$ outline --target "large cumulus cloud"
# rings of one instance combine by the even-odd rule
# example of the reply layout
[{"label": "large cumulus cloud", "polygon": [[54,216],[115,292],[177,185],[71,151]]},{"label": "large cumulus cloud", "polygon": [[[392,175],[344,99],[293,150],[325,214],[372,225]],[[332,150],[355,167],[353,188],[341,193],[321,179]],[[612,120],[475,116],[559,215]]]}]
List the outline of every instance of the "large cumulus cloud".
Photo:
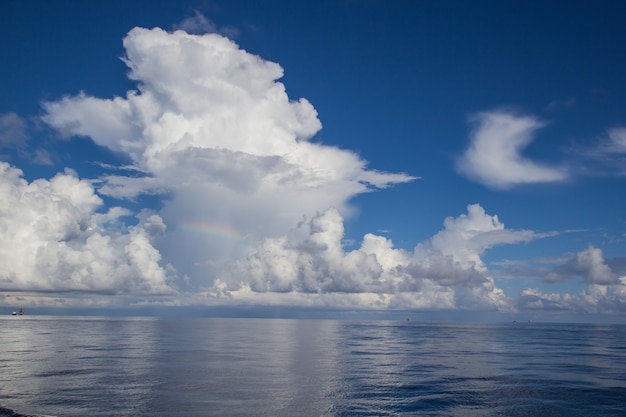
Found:
[{"label": "large cumulus cloud", "polygon": [[365,235],[358,249],[346,251],[342,245],[344,234],[343,218],[336,209],[328,209],[300,226],[306,232],[265,239],[246,260],[229,266],[227,270],[206,294],[243,301],[261,300],[269,293],[275,302],[298,302],[316,305],[341,302],[351,306],[452,309],[457,308],[474,308],[508,310],[512,302],[495,284],[480,256],[489,248],[498,245],[532,241],[545,236],[530,231],[506,229],[496,216],[488,215],[479,204],[469,205],[467,214],[446,218],[443,229],[430,239],[416,246],[412,252],[394,247],[393,242],[385,237],[369,234]]},{"label": "large cumulus cloud", "polygon": [[96,195],[90,182],[80,179],[71,171],[57,175],[50,180],[40,179],[30,183],[22,178],[22,172],[6,163],[0,161],[0,289],[4,292],[21,292],[56,293],[79,292],[97,294],[172,295],[177,292],[170,284],[171,275],[160,265],[161,258],[159,252],[152,246],[151,239],[163,231],[165,226],[158,215],[145,215],[136,225],[127,227],[120,221],[130,213],[118,207],[111,208],[105,212],[99,212],[103,207],[103,200]]},{"label": "large cumulus cloud", "polygon": [[[279,236],[299,221],[333,206],[345,215],[350,212],[348,202],[354,195],[415,179],[409,175],[386,173],[368,169],[367,163],[352,152],[309,141],[322,128],[316,110],[306,99],[290,100],[281,81],[283,71],[280,66],[245,51],[232,41],[218,34],[192,35],[180,30],[172,33],[157,29],[134,28],[124,40],[129,77],[137,82],[137,90],[128,92],[125,97],[100,99],[82,93],[46,103],[44,120],[67,135],[88,136],[98,144],[130,156],[136,170],[146,175],[129,177],[114,175],[102,177],[99,192],[118,198],[131,198],[140,193],[169,193],[161,215],[168,226],[167,237],[160,248],[167,260],[182,260],[180,268],[193,281],[210,281],[214,277],[205,270],[207,263],[245,253],[249,241],[267,236]],[[235,241],[216,240],[214,236],[190,236],[183,231],[186,223],[218,225],[229,228],[250,239]]]}]

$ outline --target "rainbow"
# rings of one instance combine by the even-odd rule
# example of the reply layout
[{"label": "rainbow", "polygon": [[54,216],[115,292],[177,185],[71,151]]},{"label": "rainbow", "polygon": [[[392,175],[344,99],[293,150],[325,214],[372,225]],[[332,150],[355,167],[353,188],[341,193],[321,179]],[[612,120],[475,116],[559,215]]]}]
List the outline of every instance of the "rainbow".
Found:
[{"label": "rainbow", "polygon": [[248,235],[244,235],[232,228],[226,225],[211,224],[196,222],[192,222],[179,225],[179,229],[185,232],[200,234],[236,241],[248,243],[254,243],[254,240]]}]

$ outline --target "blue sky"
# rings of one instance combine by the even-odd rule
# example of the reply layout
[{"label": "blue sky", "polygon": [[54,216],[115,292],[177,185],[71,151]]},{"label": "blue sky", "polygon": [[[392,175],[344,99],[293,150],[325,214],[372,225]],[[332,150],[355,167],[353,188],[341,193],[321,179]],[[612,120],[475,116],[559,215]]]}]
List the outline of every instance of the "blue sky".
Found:
[{"label": "blue sky", "polygon": [[626,303],[626,219],[623,202],[626,168],[626,33],[622,20],[626,8],[621,2],[371,1],[246,1],[176,2],[2,2],[0,17],[0,150],[2,206],[0,248],[0,304],[8,308],[105,308],[264,308],[367,311],[463,312],[550,319],[604,316],[623,321]]}]

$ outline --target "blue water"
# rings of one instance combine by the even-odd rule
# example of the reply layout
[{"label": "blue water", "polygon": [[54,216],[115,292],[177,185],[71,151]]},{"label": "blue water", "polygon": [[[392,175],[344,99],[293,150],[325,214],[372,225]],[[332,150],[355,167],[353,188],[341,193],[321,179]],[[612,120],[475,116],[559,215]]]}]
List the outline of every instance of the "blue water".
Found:
[{"label": "blue water", "polygon": [[510,416],[626,416],[626,326],[614,325],[516,323],[492,324],[455,324],[378,321],[338,321],[251,319],[90,318],[25,316],[0,318],[0,416],[46,415],[63,416]]}]

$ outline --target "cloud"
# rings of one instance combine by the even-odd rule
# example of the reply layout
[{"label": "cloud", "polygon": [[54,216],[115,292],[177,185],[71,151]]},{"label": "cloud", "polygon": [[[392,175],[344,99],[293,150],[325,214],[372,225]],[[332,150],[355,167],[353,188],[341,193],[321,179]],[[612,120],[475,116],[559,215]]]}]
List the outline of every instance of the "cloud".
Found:
[{"label": "cloud", "polygon": [[571,264],[574,269],[580,271],[587,282],[595,284],[604,285],[613,284],[617,283],[618,278],[606,263],[603,254],[601,250],[590,245],[586,250],[578,253]]},{"label": "cloud", "polygon": [[571,98],[560,100],[554,100],[549,103],[546,107],[547,112],[548,111],[554,111],[562,109],[570,108],[576,105],[578,100],[574,97],[569,97]]},{"label": "cloud", "polygon": [[529,288],[524,290],[516,304],[520,310],[550,310],[606,314],[626,311],[626,262],[625,258],[606,259],[601,249],[590,245],[588,248],[572,255],[550,271],[546,273],[545,281],[549,283],[560,282],[566,279],[580,279],[588,284],[579,294],[566,293],[545,293],[535,288]]},{"label": "cloud", "polygon": [[39,147],[31,148],[27,146],[31,138],[30,135],[32,127],[27,119],[21,117],[15,113],[9,112],[10,113],[0,114],[0,152],[5,151],[7,153],[0,153],[0,158],[11,161],[13,152],[20,157],[39,165],[53,165],[52,159],[50,153],[45,149]]},{"label": "cloud", "polygon": [[523,291],[518,301],[516,307],[520,310],[542,310],[565,311],[579,313],[610,314],[621,313],[626,312],[626,277],[621,277],[615,285],[602,285],[592,284],[577,294],[566,293],[562,294],[558,293],[544,293],[535,288],[530,288]]},{"label": "cloud", "polygon": [[137,225],[125,227],[120,219],[130,213],[116,206],[103,213],[99,212],[104,204],[88,181],[78,179],[73,171],[57,175],[49,180],[40,179],[29,183],[22,178],[22,172],[6,163],[0,161],[0,290],[15,292],[64,293],[71,291],[93,294],[115,294],[154,295],[175,294],[175,289],[169,285],[170,273],[160,265],[160,253],[150,244],[157,231],[163,232],[164,225],[158,215],[144,216]]},{"label": "cloud", "polygon": [[584,156],[599,161],[608,165],[620,165],[622,169],[626,155],[626,128],[621,127],[617,127],[608,130],[605,136],[599,139],[596,143],[594,147],[580,147],[579,152]]},{"label": "cloud", "polygon": [[193,16],[187,17],[179,24],[174,26],[174,30],[181,30],[191,34],[195,34],[199,35],[209,33],[218,33],[230,38],[236,38],[239,33],[237,29],[229,26],[225,27],[218,27],[214,22],[207,18],[201,13],[199,11],[195,11]]},{"label": "cloud", "polygon": [[622,127],[615,127],[608,130],[591,145],[586,145],[572,146],[567,150],[577,164],[577,172],[588,175],[597,176],[622,177],[626,175],[626,128]]},{"label": "cloud", "polygon": [[[249,250],[252,242],[270,236],[281,236],[304,218],[310,218],[333,206],[343,215],[350,215],[349,200],[359,194],[414,180],[414,176],[372,170],[353,152],[309,141],[322,128],[316,110],[306,99],[290,100],[281,81],[283,70],[279,65],[242,50],[236,43],[218,34],[193,35],[180,30],[171,33],[158,29],[133,28],[123,40],[126,53],[124,61],[130,69],[129,78],[137,82],[137,90],[128,92],[125,97],[102,99],[81,93],[44,104],[44,121],[67,135],[90,137],[97,144],[129,156],[140,176],[119,174],[101,177],[97,183],[99,193],[118,198],[133,198],[141,194],[162,194],[165,203],[160,215],[168,227],[158,247],[164,259],[176,265],[178,270],[189,277],[189,286],[199,288],[211,284],[216,277],[208,268],[216,261],[239,258]],[[223,239],[213,233],[189,233],[184,226],[189,223],[211,225],[206,227],[228,228],[247,239]]]},{"label": "cloud", "polygon": [[367,287],[374,285],[382,272],[382,268],[374,256],[358,250],[345,253],[341,245],[341,241],[344,235],[343,220],[337,210],[330,209],[312,219],[309,225],[309,234],[304,241],[293,243],[284,237],[268,239],[264,241],[257,253],[249,258],[245,264],[246,270],[241,276],[250,276],[250,286],[253,291],[289,292],[294,291],[310,293],[343,292],[364,292]]},{"label": "cloud", "polygon": [[626,128],[619,127],[608,130],[607,134],[608,138],[605,138],[599,141],[595,148],[586,150],[582,156],[586,159],[591,159],[601,164],[600,172],[604,172],[609,175],[626,176]]},{"label": "cloud", "polygon": [[[482,258],[485,252],[496,246],[529,242],[550,236],[528,230],[511,230],[477,204],[468,206],[467,213],[445,219],[442,230],[410,251],[395,247],[391,239],[367,233],[356,250],[344,250],[344,217],[351,215],[350,200],[357,195],[412,181],[417,177],[374,170],[353,152],[311,141],[322,127],[314,106],[305,99],[291,100],[280,80],[284,72],[279,65],[242,50],[236,43],[218,34],[193,35],[180,30],[171,33],[158,29],[134,28],[124,39],[129,76],[138,86],[123,97],[97,98],[81,93],[44,104],[44,121],[65,135],[91,138],[95,143],[125,155],[132,161],[132,170],[87,181],[66,172],[48,182],[66,181],[66,188],[83,190],[78,201],[53,211],[62,214],[69,236],[49,226],[32,229],[38,214],[12,224],[31,241],[28,262],[46,273],[17,266],[3,281],[7,289],[69,290],[90,293],[137,294],[179,304],[244,304],[341,307],[348,308],[403,308],[511,310],[516,304],[498,288]],[[459,171],[493,188],[506,188],[525,183],[565,180],[566,174],[558,169],[540,166],[519,155],[541,123],[532,118],[497,112],[479,114],[471,145],[459,163]],[[124,226],[122,219],[131,213],[118,208],[102,213],[103,205],[98,193],[111,197],[132,199],[144,194],[160,195],[162,206],[156,214],[140,214],[136,226]],[[592,251],[578,259],[578,266],[597,287],[604,263]],[[523,300],[548,302],[529,292]],[[36,201],[58,202],[64,199],[47,197]]]},{"label": "cloud", "polygon": [[517,302],[517,308],[521,310],[541,310],[545,311],[558,310],[574,310],[578,308],[574,305],[579,301],[576,297],[570,294],[550,293],[542,293],[539,289],[533,288],[528,288],[523,290]]},{"label": "cloud", "polygon": [[497,215],[489,216],[479,204],[472,204],[467,207],[468,213],[456,217],[449,217],[444,220],[445,228],[430,239],[427,245],[418,246],[417,251],[419,253],[425,250],[439,250],[452,255],[466,266],[479,264],[481,269],[485,268],[480,261],[480,257],[486,249],[497,245],[527,242],[552,235],[553,234],[540,234],[527,230],[514,230],[506,229],[504,225],[499,219]]},{"label": "cloud", "polygon": [[0,149],[5,148],[21,148],[28,139],[27,128],[26,122],[17,114],[12,112],[10,113],[0,114]]},{"label": "cloud", "polygon": [[494,189],[508,189],[519,185],[537,183],[558,182],[566,180],[569,175],[563,169],[541,165],[522,156],[521,151],[533,141],[533,132],[542,127],[543,123],[532,117],[523,117],[500,111],[477,113],[471,120],[477,125],[471,135],[469,147],[457,161],[457,170],[470,179]]},{"label": "cloud", "polygon": [[626,128],[614,128],[608,131],[610,141],[606,149],[607,152],[622,154],[626,154]]},{"label": "cloud", "polygon": [[345,251],[341,244],[344,234],[343,219],[337,210],[330,209],[317,215],[308,222],[300,224],[298,232],[263,240],[247,259],[226,266],[221,276],[207,292],[210,296],[242,301],[257,300],[291,302],[295,300],[311,305],[355,306],[375,308],[424,308],[439,309],[474,308],[507,310],[513,304],[494,283],[481,256],[486,249],[498,245],[532,241],[546,236],[527,231],[506,229],[496,216],[487,215],[481,205],[468,205],[468,213],[446,219],[442,230],[426,241],[416,246],[413,252],[395,248],[391,240],[370,233],[365,235],[358,250]]},{"label": "cloud", "polygon": [[45,149],[41,148],[37,148],[32,152],[31,156],[31,160],[35,163],[41,165],[45,165],[52,166],[53,164],[52,158],[49,152]]},{"label": "cloud", "polygon": [[[561,281],[566,278],[581,278],[585,281],[591,284],[604,285],[610,285],[619,283],[619,277],[608,264],[603,255],[602,250],[591,245],[588,248],[569,257],[563,265],[556,267],[546,275],[547,281],[552,282]],[[619,260],[614,262],[619,268]]]}]

